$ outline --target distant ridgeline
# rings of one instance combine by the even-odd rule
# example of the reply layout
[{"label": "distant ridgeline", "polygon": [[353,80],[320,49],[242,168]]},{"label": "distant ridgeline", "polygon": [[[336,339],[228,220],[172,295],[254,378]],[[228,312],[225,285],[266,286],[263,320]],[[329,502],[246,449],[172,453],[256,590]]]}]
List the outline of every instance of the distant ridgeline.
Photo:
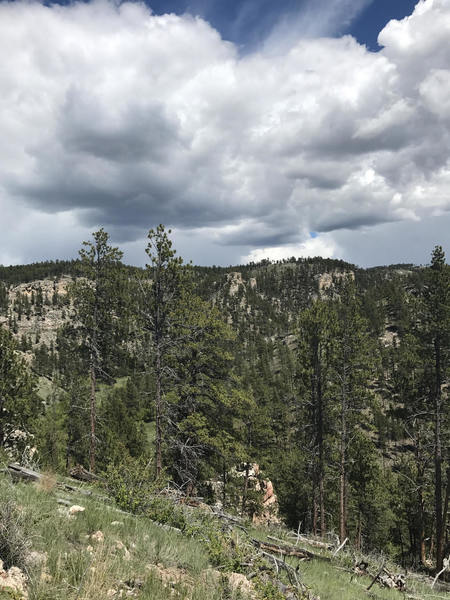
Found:
[{"label": "distant ridgeline", "polygon": [[[311,258],[293,258],[277,261],[272,261],[265,259],[257,263],[251,262],[247,264],[223,267],[219,266],[193,266],[199,285],[206,287],[222,275],[231,272],[240,272],[245,280],[260,275],[264,276],[259,286],[260,288],[264,281],[287,281],[285,274],[293,275],[297,278],[309,278],[324,273],[354,271],[357,280],[365,287],[371,283],[388,278],[392,274],[402,272],[410,272],[420,268],[412,264],[399,264],[363,269],[342,260],[317,257]],[[16,284],[69,275],[75,276],[80,274],[80,259],[62,260],[58,259],[19,265],[4,266],[0,264],[0,280],[6,284]],[[128,265],[121,265],[129,272],[143,272],[141,268]]]},{"label": "distant ridgeline", "polygon": [[[58,278],[64,275],[73,276],[81,275],[80,266],[80,260],[76,259],[70,260],[60,260],[39,262],[22,265],[16,265],[6,266],[0,265],[0,281],[8,285],[16,285],[22,283],[26,283],[39,280],[53,278]],[[140,270],[139,268],[126,265],[123,265],[124,268],[130,271]]]},{"label": "distant ridgeline", "polygon": [[[407,281],[420,278],[421,268],[410,264],[398,264],[364,269],[342,260],[317,257],[311,258],[291,258],[274,262],[265,259],[257,263],[224,267],[220,266],[192,266],[196,292],[205,300],[214,302],[223,313],[223,318],[231,324],[246,338],[245,327],[264,336],[288,335],[299,312],[309,306],[312,298],[337,293],[345,275],[350,274],[361,297],[366,314],[375,331],[381,333],[386,320],[392,320],[398,312],[394,291],[400,281],[405,286]],[[7,288],[34,282],[39,288],[39,281],[48,280],[47,287],[54,281],[65,277],[74,278],[84,275],[80,259],[37,262],[24,265],[0,266],[0,310],[4,315],[8,305]],[[145,269],[119,263],[128,278],[144,274]],[[14,312],[20,312],[20,303],[9,292],[10,300],[16,300],[10,317],[14,318]],[[394,307],[387,303],[386,310],[381,310],[382,298],[392,296]],[[19,287],[16,295],[22,293]]]},{"label": "distant ridgeline", "polygon": [[6,266],[0,265],[0,280],[8,285],[12,285],[50,278],[59,277],[63,275],[75,275],[79,266],[79,260],[56,260],[50,261],[39,262],[23,265],[18,265]]}]

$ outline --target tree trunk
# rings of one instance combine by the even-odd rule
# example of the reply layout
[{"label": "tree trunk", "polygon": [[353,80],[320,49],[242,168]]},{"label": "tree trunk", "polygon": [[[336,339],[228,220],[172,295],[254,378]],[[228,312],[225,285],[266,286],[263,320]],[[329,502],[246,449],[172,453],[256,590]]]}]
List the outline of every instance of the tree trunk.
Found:
[{"label": "tree trunk", "polygon": [[91,472],[94,473],[95,471],[96,447],[96,376],[95,369],[93,365],[91,365],[90,370],[91,393],[90,396],[90,433],[89,456],[89,467]]},{"label": "tree trunk", "polygon": [[340,540],[341,544],[347,537],[346,532],[346,508],[345,504],[346,492],[346,486],[345,467],[343,463],[343,455],[341,455],[341,461],[340,484]]},{"label": "tree trunk", "polygon": [[358,515],[357,528],[355,542],[355,546],[357,550],[361,550],[362,542],[362,533],[361,512],[362,511],[358,510]]},{"label": "tree trunk", "polygon": [[320,354],[317,361],[317,379],[316,383],[317,387],[317,398],[318,422],[317,424],[318,430],[317,434],[318,438],[318,473],[319,495],[320,523],[320,530],[321,536],[324,536],[326,532],[325,509],[324,488],[324,433],[323,410],[323,400],[321,380],[322,375],[321,373]]},{"label": "tree trunk", "polygon": [[435,407],[435,450],[434,454],[435,472],[435,511],[436,533],[436,569],[438,573],[443,567],[444,538],[443,517],[442,482],[442,458],[441,435],[441,370],[440,341],[437,336],[434,343],[435,351]]},{"label": "tree trunk", "polygon": [[5,438],[4,429],[3,408],[3,400],[1,400],[0,403],[0,448],[3,448],[4,444],[4,436]]},{"label": "tree trunk", "polygon": [[418,491],[419,521],[418,525],[419,547],[419,556],[421,565],[424,566],[426,563],[426,555],[425,532],[425,515],[423,493],[423,473],[421,470],[418,485]]},{"label": "tree trunk", "polygon": [[248,490],[249,472],[249,464],[247,461],[246,463],[244,481],[242,497],[242,507],[241,512],[242,516],[244,516],[246,507],[247,495]]},{"label": "tree trunk", "polygon": [[155,401],[156,419],[156,444],[155,453],[156,473],[156,477],[159,477],[162,471],[162,422],[161,424],[162,416],[162,400],[161,379],[162,375],[161,370],[161,353],[159,344],[156,349],[156,360],[155,364],[156,368],[156,397]]},{"label": "tree trunk", "polygon": [[344,381],[341,398],[341,429],[340,452],[340,494],[339,503],[340,539],[341,544],[347,537],[346,496],[346,481],[347,477],[346,468],[346,457],[347,435],[347,406],[345,385]]},{"label": "tree trunk", "polygon": [[223,461],[222,470],[223,483],[222,498],[222,509],[225,510],[226,502],[226,489],[227,471],[226,467],[225,460]]},{"label": "tree trunk", "polygon": [[415,441],[415,457],[417,469],[417,493],[418,515],[418,522],[417,527],[419,559],[422,566],[425,566],[426,562],[425,526],[425,505],[423,496],[424,482],[424,476],[425,472],[424,461],[422,457],[422,447],[421,442],[422,438],[420,425],[419,427]]},{"label": "tree trunk", "polygon": [[425,538],[424,515],[424,510],[422,494],[422,489],[419,492],[419,498],[420,506],[418,530],[419,538],[419,546],[420,562],[422,566],[426,565],[426,549]]}]

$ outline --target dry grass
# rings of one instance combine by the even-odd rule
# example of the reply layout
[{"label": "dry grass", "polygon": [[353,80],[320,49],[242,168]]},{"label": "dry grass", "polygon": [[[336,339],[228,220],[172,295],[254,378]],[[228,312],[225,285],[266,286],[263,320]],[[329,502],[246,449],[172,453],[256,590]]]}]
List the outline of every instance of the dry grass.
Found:
[{"label": "dry grass", "polygon": [[47,471],[41,474],[43,475],[35,485],[38,491],[46,493],[52,493],[56,486],[57,482],[57,477],[52,471]]}]

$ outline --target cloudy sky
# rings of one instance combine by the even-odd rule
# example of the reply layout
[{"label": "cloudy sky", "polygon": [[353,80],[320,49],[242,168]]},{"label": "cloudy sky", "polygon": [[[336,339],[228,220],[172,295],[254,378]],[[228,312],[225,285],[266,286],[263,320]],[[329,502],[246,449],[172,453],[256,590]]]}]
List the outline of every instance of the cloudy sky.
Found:
[{"label": "cloudy sky", "polygon": [[197,264],[232,264],[265,258],[317,255],[342,258],[363,266],[399,262],[428,263],[432,247],[439,242],[450,253],[450,0],[178,0],[150,0],[146,3],[93,0],[89,2],[51,3],[0,0],[0,263],[9,264],[75,256],[82,240],[101,225],[125,251],[127,262],[143,265],[146,231],[161,222],[172,228],[178,253]]}]

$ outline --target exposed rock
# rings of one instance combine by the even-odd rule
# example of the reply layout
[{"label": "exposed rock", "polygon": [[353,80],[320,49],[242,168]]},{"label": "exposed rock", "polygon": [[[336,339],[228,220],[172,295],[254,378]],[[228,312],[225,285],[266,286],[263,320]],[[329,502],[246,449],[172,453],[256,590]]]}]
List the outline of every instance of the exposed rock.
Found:
[{"label": "exposed rock", "polygon": [[168,588],[173,588],[177,584],[182,583],[186,586],[193,589],[194,587],[194,583],[192,579],[188,574],[186,570],[175,567],[171,567],[167,568],[160,564],[154,565],[148,565],[147,568],[152,569],[161,580],[164,586]]},{"label": "exposed rock", "polygon": [[[51,343],[56,341],[56,332],[69,316],[70,306],[53,305],[51,301],[55,291],[59,297],[67,296],[69,284],[74,280],[68,276],[64,276],[59,279],[45,279],[17,285],[9,288],[8,292],[9,298],[9,313],[12,317],[16,317],[17,325],[17,332],[12,335],[19,340],[24,336],[28,337],[35,347],[44,343],[49,347]],[[39,308],[35,305],[30,307],[28,317],[24,312],[20,319],[13,309],[14,301],[21,297],[25,297],[31,300],[32,296],[36,296],[38,292],[42,292],[42,296],[50,301]],[[8,325],[8,315],[0,315],[0,324]]]},{"label": "exposed rock", "polygon": [[32,551],[31,551],[27,557],[27,562],[29,566],[34,567],[41,567],[45,566],[47,562],[48,556],[46,552]]},{"label": "exposed rock", "polygon": [[250,278],[249,281],[249,285],[251,289],[255,289],[257,286],[257,282],[256,278]]},{"label": "exposed rock", "polygon": [[256,598],[253,587],[250,581],[243,574],[235,573],[234,572],[229,574],[228,578],[231,589],[235,592],[240,592],[245,595],[251,598]]},{"label": "exposed rock", "polygon": [[232,272],[227,274],[227,282],[230,286],[229,290],[229,294],[231,297],[237,294],[241,286],[244,286],[244,282],[242,278],[242,274],[239,272]]},{"label": "exposed rock", "polygon": [[52,581],[53,577],[45,570],[41,571],[40,580],[42,583],[48,583]]},{"label": "exposed rock", "polygon": [[85,511],[85,507],[78,505],[72,505],[68,510],[68,514],[71,516],[73,516],[77,514],[78,513],[83,512]]},{"label": "exposed rock", "polygon": [[383,343],[384,347],[391,347],[398,343],[399,339],[399,335],[397,330],[387,325],[384,332],[380,337],[380,341]]},{"label": "exposed rock", "polygon": [[319,291],[321,293],[333,287],[335,283],[340,282],[348,278],[353,281],[355,280],[355,273],[352,271],[345,271],[343,272],[335,270],[334,271],[321,274],[317,276]]},{"label": "exposed rock", "polygon": [[116,540],[114,547],[116,551],[123,551],[123,558],[127,561],[131,559],[131,555],[129,551],[126,547],[121,540]]},{"label": "exposed rock", "polygon": [[[279,508],[277,496],[274,492],[273,483],[269,480],[259,480],[259,489],[264,492],[262,504],[263,508],[260,514],[254,514],[252,519],[254,523],[259,525],[264,524],[273,524],[280,523],[280,520],[278,516]],[[258,490],[258,487],[254,488]]]},{"label": "exposed rock", "polygon": [[3,562],[0,558],[0,590],[11,590],[24,599],[28,599],[28,595],[26,585],[26,578],[23,572],[18,567],[12,566],[9,570],[5,570],[3,566]]},{"label": "exposed rock", "polygon": [[89,538],[97,543],[103,543],[104,541],[104,535],[102,531],[98,530],[97,532],[93,533]]},{"label": "exposed rock", "polygon": [[[255,513],[252,516],[252,521],[256,524],[260,525],[271,524],[277,524],[281,522],[278,516],[279,510],[278,500],[274,490],[272,482],[263,478],[260,472],[260,467],[256,462],[248,467],[248,489],[257,491],[261,493],[261,499],[262,509],[259,514]],[[222,477],[214,480],[210,480],[208,483],[215,497],[214,510],[220,512],[223,508],[221,500],[223,489],[223,484]],[[246,469],[238,469],[234,467],[229,473],[234,477],[244,478],[246,475]],[[239,498],[239,507],[243,499]]]}]

